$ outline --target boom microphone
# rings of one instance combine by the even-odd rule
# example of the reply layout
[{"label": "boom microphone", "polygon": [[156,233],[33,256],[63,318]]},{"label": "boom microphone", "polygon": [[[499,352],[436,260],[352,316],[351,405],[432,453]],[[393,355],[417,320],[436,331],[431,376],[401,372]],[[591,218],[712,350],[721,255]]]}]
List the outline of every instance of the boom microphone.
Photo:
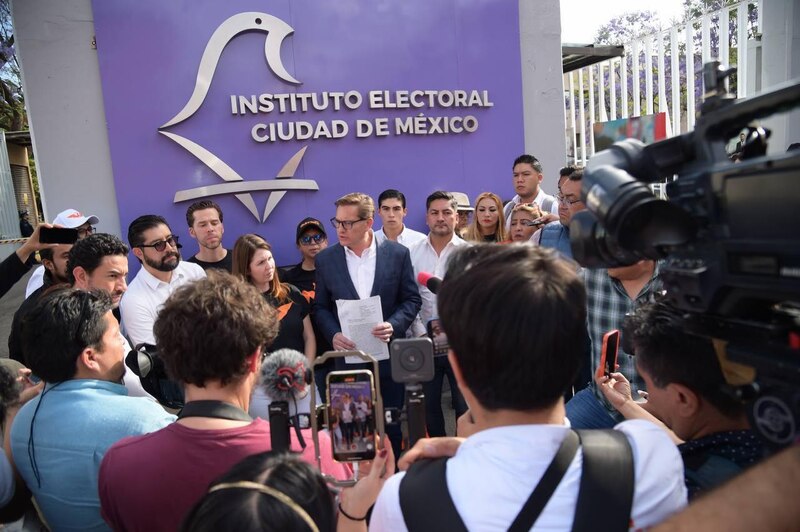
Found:
[{"label": "boom microphone", "polygon": [[442,283],[442,279],[434,276],[427,272],[419,272],[417,279],[419,284],[429,289],[433,294],[437,294],[440,288]]},{"label": "boom microphone", "polygon": [[288,401],[303,398],[308,392],[306,385],[311,381],[310,370],[306,369],[306,357],[296,350],[285,348],[276,351],[268,355],[261,366],[261,385],[269,398],[273,401]]}]

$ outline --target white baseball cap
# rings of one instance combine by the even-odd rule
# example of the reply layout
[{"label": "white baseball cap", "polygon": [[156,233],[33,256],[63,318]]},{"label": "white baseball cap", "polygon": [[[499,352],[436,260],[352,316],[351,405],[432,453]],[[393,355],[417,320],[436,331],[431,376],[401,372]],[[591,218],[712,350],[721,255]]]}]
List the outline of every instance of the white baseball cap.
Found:
[{"label": "white baseball cap", "polygon": [[74,209],[67,209],[58,214],[52,223],[55,225],[59,225],[66,228],[76,228],[88,222],[91,226],[99,223],[98,217],[91,215],[87,217],[83,215],[78,211]]}]

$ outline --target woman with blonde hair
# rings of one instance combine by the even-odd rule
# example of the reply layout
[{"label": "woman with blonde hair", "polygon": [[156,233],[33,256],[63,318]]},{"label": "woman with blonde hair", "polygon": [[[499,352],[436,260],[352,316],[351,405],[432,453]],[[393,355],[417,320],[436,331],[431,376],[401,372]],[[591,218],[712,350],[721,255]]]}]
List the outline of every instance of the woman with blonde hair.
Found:
[{"label": "woman with blonde hair", "polygon": [[542,216],[541,208],[536,203],[531,204],[519,204],[513,208],[511,212],[510,227],[510,242],[528,242],[537,230],[544,226],[544,222],[537,222]]},{"label": "woman with blonde hair", "polygon": [[503,218],[503,207],[501,199],[496,195],[490,192],[483,192],[477,198],[475,204],[475,210],[473,220],[466,233],[465,240],[475,242],[502,242],[508,239],[505,227],[505,222]]}]

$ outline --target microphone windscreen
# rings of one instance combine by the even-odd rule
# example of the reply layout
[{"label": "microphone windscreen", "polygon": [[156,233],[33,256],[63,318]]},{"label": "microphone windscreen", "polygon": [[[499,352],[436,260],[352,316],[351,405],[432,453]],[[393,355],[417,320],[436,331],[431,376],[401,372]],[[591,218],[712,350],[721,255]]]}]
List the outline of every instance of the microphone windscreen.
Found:
[{"label": "microphone windscreen", "polygon": [[[271,353],[266,357],[261,366],[261,384],[267,396],[274,401],[290,401],[293,397],[296,399],[301,398],[305,390],[306,378],[306,356],[293,349],[284,348]],[[285,378],[290,375],[291,385],[287,388]]]},{"label": "microphone windscreen", "polygon": [[434,276],[433,275],[427,272],[422,271],[418,274],[417,278],[418,284],[422,285],[423,286],[427,286],[428,280],[432,278]]},{"label": "microphone windscreen", "polygon": [[417,277],[418,283],[423,286],[424,286],[434,294],[437,294],[442,282],[441,278],[433,276],[433,275],[427,272],[420,272]]}]

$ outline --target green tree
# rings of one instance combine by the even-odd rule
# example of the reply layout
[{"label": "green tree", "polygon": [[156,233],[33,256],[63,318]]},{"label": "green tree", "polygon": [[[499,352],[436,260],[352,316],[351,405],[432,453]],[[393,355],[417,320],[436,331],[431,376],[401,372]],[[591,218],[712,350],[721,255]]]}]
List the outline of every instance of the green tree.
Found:
[{"label": "green tree", "polygon": [[13,27],[10,9],[10,0],[0,0],[0,128],[9,131],[16,131],[27,129],[28,125],[24,99],[21,85],[20,66],[15,52]]}]

